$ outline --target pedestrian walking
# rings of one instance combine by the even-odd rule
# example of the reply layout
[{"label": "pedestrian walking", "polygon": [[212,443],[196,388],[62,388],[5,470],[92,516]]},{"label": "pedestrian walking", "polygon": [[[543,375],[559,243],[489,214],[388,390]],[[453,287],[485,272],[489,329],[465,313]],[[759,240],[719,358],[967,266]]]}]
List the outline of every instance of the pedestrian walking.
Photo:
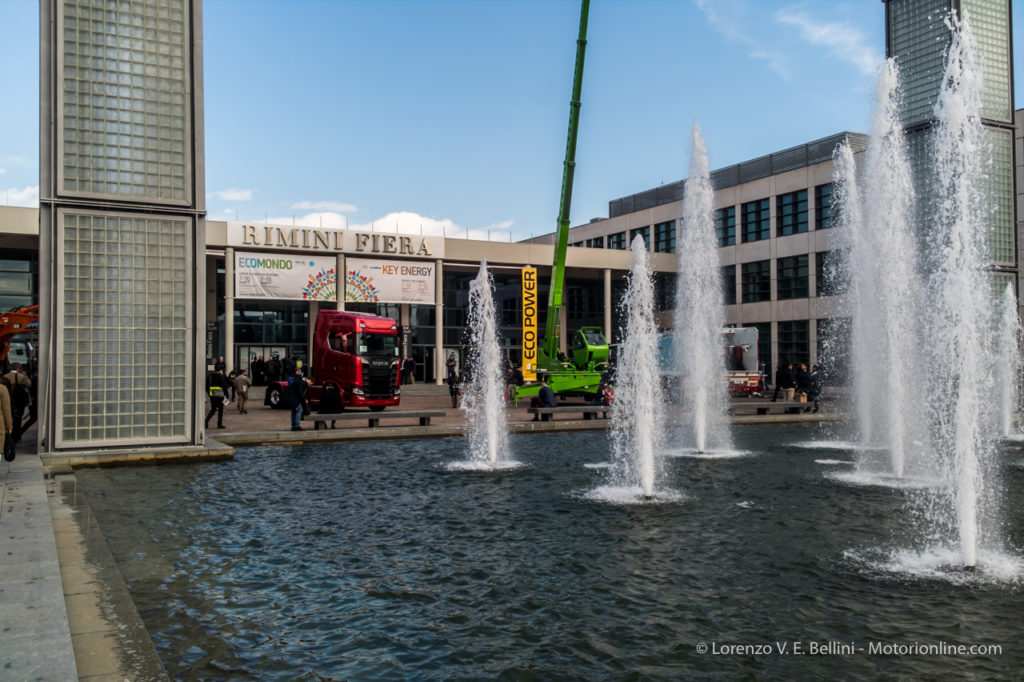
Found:
[{"label": "pedestrian walking", "polygon": [[10,461],[14,459],[14,447],[15,445],[13,431],[15,426],[12,415],[10,393],[8,389],[6,377],[0,377],[0,418],[0,426],[2,430],[3,441],[2,445],[3,451],[3,456],[6,461]]},{"label": "pedestrian walking", "polygon": [[[822,387],[822,383],[819,366],[815,364],[809,374],[809,387],[808,400],[813,402],[813,413],[819,412],[819,404]],[[806,411],[811,408],[805,408]]]},{"label": "pedestrian walking", "polygon": [[458,373],[450,369],[446,378],[449,388],[449,393],[453,410],[459,408],[459,399],[462,394]]},{"label": "pedestrian walking", "polygon": [[247,370],[243,369],[236,375],[234,382],[234,387],[237,399],[237,406],[239,414],[247,414],[247,409],[248,393],[252,382],[248,375]]},{"label": "pedestrian walking", "polygon": [[19,442],[22,432],[22,426],[25,412],[31,402],[31,387],[32,383],[25,371],[19,363],[12,363],[10,372],[3,376],[9,381],[9,395],[11,406],[11,412],[13,420],[13,427],[12,436],[15,443]]},{"label": "pedestrian walking", "polygon": [[228,379],[222,371],[215,371],[210,373],[208,377],[207,388],[211,406],[205,420],[205,427],[209,430],[209,424],[212,417],[216,414],[217,418],[217,428],[221,429],[225,428],[223,421],[223,409],[229,387]]}]

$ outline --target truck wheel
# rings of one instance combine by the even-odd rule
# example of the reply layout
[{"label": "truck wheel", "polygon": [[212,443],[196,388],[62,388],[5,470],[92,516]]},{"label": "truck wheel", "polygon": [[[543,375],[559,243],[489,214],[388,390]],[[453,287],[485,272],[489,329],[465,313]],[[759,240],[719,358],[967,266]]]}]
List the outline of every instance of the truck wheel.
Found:
[{"label": "truck wheel", "polygon": [[370,406],[370,411],[375,412],[380,412],[384,410],[386,406]]},{"label": "truck wheel", "polygon": [[276,387],[268,389],[267,398],[267,404],[273,409],[283,409],[282,398],[280,389]]}]

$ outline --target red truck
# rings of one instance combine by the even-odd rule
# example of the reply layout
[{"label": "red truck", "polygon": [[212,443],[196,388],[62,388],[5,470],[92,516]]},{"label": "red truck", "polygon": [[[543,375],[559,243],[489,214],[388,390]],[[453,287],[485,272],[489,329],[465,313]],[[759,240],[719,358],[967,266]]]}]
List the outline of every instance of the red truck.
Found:
[{"label": "red truck", "polygon": [[[311,367],[313,383],[307,392],[307,398],[313,408],[318,407],[321,393],[326,384],[334,384],[340,390],[343,407],[367,407],[372,411],[382,411],[388,406],[398,406],[400,401],[400,341],[396,322],[388,317],[343,311],[320,310],[315,321]],[[268,384],[264,404],[276,409],[286,409],[283,398],[288,381],[276,381]]]}]

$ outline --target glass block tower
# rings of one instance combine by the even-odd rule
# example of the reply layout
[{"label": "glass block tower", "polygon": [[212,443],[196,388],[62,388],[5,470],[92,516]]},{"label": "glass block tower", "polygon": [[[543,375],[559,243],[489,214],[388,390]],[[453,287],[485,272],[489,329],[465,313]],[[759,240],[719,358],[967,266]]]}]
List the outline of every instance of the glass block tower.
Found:
[{"label": "glass block tower", "polygon": [[[924,181],[928,162],[929,132],[933,124],[935,104],[938,98],[945,64],[945,51],[951,39],[945,20],[951,12],[969,19],[985,67],[982,109],[983,123],[993,157],[992,171],[987,179],[989,200],[992,208],[988,241],[996,291],[1002,291],[1008,281],[1014,282],[1018,292],[1019,264],[1014,202],[1014,126],[1011,21],[1011,4],[1009,0],[883,0],[885,4],[887,54],[898,60],[904,91],[904,122],[916,175]],[[920,206],[928,205],[927,197],[918,196]],[[928,187],[926,182],[917,182],[919,188]]]},{"label": "glass block tower", "polygon": [[205,229],[201,0],[59,0],[40,3],[40,267],[41,389],[40,452],[55,454],[65,451],[201,444],[203,436],[197,411],[205,384],[197,356],[203,313]]}]

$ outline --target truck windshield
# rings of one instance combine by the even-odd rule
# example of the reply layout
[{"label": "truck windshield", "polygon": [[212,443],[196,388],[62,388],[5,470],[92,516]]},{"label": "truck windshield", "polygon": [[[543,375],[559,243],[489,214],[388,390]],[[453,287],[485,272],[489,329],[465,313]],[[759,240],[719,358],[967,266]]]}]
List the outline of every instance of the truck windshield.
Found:
[{"label": "truck windshield", "polygon": [[604,345],[607,343],[604,337],[603,332],[597,329],[581,329],[580,332],[586,344],[593,346],[598,345]]},{"label": "truck windshield", "polygon": [[356,345],[358,356],[377,357],[396,357],[399,355],[398,336],[393,334],[367,333],[364,332],[356,334]]}]

